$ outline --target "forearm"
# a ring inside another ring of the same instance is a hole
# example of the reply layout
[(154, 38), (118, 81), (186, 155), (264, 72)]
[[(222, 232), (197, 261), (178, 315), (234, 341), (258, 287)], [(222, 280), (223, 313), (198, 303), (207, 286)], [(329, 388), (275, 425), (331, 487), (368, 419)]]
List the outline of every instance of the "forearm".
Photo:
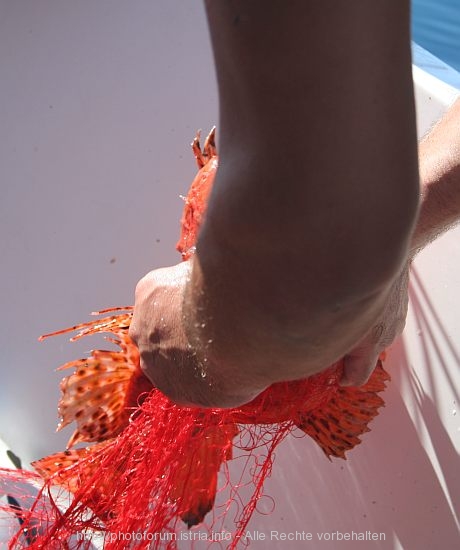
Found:
[(440, 121), (421, 142), (419, 148), (421, 188), (420, 211), (411, 246), (412, 255), (414, 255), (428, 244), (460, 221), (460, 97)]
[[(209, 224), (204, 226), (200, 240), (208, 248), (232, 247), (252, 261), (255, 251), (260, 251), (260, 264), (270, 265), (292, 243), (289, 259), (297, 271), (307, 267), (302, 288), (292, 288), (293, 295), (308, 287), (315, 296), (319, 279), (331, 301), (340, 301), (343, 287), (358, 299), (392, 277), (405, 254), (416, 211), (417, 197), (417, 158), (410, 58), (408, 2), (398, 1), (335, 3), (331, 10), (318, 3), (306, 1), (210, 1), (207, 5), (216, 63), (220, 100), (220, 167), (208, 211)], [(376, 222), (376, 212), (384, 212), (386, 224)], [(377, 247), (381, 253), (369, 261)], [(305, 261), (306, 250), (314, 262)], [(328, 284), (324, 279), (324, 273), (330, 274)]]
[[(278, 258), (288, 251), (291, 270), (304, 273), (298, 284), (290, 287), (296, 304), (306, 291), (305, 302), (330, 300), (331, 307), (345, 299), (360, 299), (388, 282), (399, 268), (406, 251), (418, 201), (417, 158), (410, 56), (408, 2), (396, 1), (337, 3), (329, 10), (322, 4), (300, 0), (287, 2), (254, 0), (223, 2), (210, 0), (207, 4), (216, 63), (220, 100), (220, 164), (207, 215), (209, 222), (203, 227), (197, 250), (232, 249), (251, 265), (259, 266), (259, 276), (274, 270)], [(384, 213), (386, 224), (379, 223), (377, 212)]]

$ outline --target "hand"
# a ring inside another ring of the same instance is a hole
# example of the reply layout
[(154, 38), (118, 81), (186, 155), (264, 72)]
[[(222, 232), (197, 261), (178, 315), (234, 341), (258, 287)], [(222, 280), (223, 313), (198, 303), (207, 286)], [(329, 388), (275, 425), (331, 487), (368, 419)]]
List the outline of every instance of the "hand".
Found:
[(245, 384), (233, 379), (221, 380), (221, 369), (213, 365), (206, 355), (206, 345), (202, 350), (194, 341), (194, 346), (190, 345), (185, 328), (187, 317), (184, 296), (191, 274), (193, 259), (171, 267), (163, 268), (152, 271), (139, 281), (136, 288), (134, 313), (129, 334), (139, 348), (141, 369), (154, 385), (175, 402), (184, 405), (231, 407), (250, 401), (255, 395), (244, 390)]
[(137, 285), (135, 295), (135, 308), (129, 334), (139, 348), (141, 368), (152, 383), (172, 399), (182, 404), (189, 404), (197, 400), (192, 397), (203, 384), (200, 372), (200, 366), (189, 344), (183, 328), (182, 315), (183, 294), (190, 273), (190, 261), (171, 267), (154, 270), (141, 279)]
[(407, 263), (400, 274), (391, 287), (384, 309), (374, 325), (366, 335), (344, 359), (344, 371), (341, 381), (342, 386), (359, 386), (365, 384), (376, 365), (377, 360), (381, 352), (389, 346), (404, 329), (407, 312), (408, 302), (409, 263)]
[[(199, 353), (190, 345), (184, 327), (184, 293), (191, 274), (191, 260), (171, 267), (154, 270), (146, 275), (137, 285), (134, 315), (130, 329), (130, 335), (139, 347), (142, 369), (148, 378), (164, 393), (174, 401), (184, 405), (217, 406), (221, 407), (234, 406), (248, 401), (255, 395), (238, 395), (234, 387), (231, 392), (221, 380), (216, 380), (214, 365), (207, 364), (206, 354)], [(345, 356), (344, 371), (341, 384), (357, 386), (365, 383), (375, 367), (379, 354), (392, 343), (404, 328), (408, 302), (408, 286), (409, 264), (407, 264), (391, 287), (383, 310), (379, 318), (372, 328), (353, 350)]]

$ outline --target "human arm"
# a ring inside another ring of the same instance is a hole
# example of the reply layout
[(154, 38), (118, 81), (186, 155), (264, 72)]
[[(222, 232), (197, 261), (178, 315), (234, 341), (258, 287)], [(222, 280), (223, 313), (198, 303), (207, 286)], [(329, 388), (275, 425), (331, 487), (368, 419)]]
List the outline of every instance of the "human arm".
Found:
[(403, 330), (407, 313), (409, 272), (410, 264), (418, 252), (448, 230), (460, 222), (460, 97), (435, 126), (422, 140), (419, 146), (419, 158), (421, 187), (419, 216), (411, 242), (409, 257), (401, 272), (400, 276), (396, 279), (390, 292), (383, 311), (368, 333), (358, 345), (346, 355), (343, 383), (347, 385), (359, 385), (365, 382), (375, 366), (377, 357)]
[(460, 98), (458, 98), (448, 111), (427, 135), (422, 140), (419, 147), (421, 188), (420, 210), (417, 225), (411, 243), (411, 252), (413, 256), (436, 238), (458, 223), (460, 219)]
[[(303, 2), (289, 2), (292, 11), (280, 13), (278, 2), (207, 2), (221, 98), (221, 161), (205, 224), (198, 243), (187, 306), (192, 313), (188, 332), (196, 348), (209, 339), (214, 343), (206, 352), (209, 361), (234, 375), (246, 365), (260, 389), (268, 382), (298, 378), (322, 369), (347, 352), (365, 332), (386, 302), (386, 294), (403, 262), (417, 201), (417, 177), (406, 4), (357, 2), (332, 11)], [(388, 30), (393, 24), (394, 52), (388, 52)], [(276, 40), (269, 43), (266, 28), (275, 29)], [(300, 50), (314, 55), (299, 55)]]
[[(381, 311), (390, 288), (407, 255), (408, 242), (416, 212), (418, 194), (414, 112), (410, 63), (408, 1), (335, 3), (332, 9), (314, 1), (210, 1), (207, 5), (219, 84), (220, 106), (220, 164), (207, 215), (181, 294), (182, 302), (176, 304), (183, 340), (191, 345), (210, 385), (195, 402), (228, 406), (246, 402), (274, 381), (305, 377), (324, 368), (345, 354), (362, 336)], [(147, 361), (143, 364), (153, 381), (178, 401), (182, 401), (179, 379), (174, 390), (174, 375), (163, 388), (164, 368)], [(144, 337), (147, 360), (149, 338)]]

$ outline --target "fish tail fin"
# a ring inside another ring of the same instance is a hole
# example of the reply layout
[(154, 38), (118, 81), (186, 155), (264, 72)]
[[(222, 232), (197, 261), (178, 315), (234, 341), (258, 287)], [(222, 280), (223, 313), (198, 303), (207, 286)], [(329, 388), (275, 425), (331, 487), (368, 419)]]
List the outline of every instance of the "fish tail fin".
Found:
[(378, 415), (380, 407), (384, 406), (384, 401), (378, 394), (386, 388), (386, 382), (390, 380), (389, 375), (384, 369), (380, 358), (376, 367), (367, 383), (359, 387), (339, 387), (334, 395), (321, 410), (301, 416), (297, 426), (315, 440), (329, 459), (331, 456), (346, 459), (345, 453), (361, 443), (360, 436), (369, 431), (368, 425), (374, 417)]
[(176, 502), (178, 514), (184, 522), (190, 528), (202, 522), (205, 516), (213, 507), (217, 488), (217, 476), (222, 463), (231, 459), (232, 440), (238, 433), (237, 425), (231, 423), (217, 426), (205, 427), (206, 433), (196, 438), (196, 445), (193, 450), (183, 457), (183, 462), (179, 464), (172, 481), (169, 498)]

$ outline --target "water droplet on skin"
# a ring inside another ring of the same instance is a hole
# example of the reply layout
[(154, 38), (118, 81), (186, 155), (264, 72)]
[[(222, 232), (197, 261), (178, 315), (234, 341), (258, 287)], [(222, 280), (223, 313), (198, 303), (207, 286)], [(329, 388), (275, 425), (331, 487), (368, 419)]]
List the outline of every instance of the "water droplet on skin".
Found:
[(200, 326), (201, 328), (205, 328), (206, 324), (205, 323), (201, 323)]
[(457, 412), (456, 409), (453, 409), (452, 413), (454, 417), (455, 415), (456, 417)]
[(210, 344), (214, 343), (213, 342), (213, 339), (208, 339), (207, 343)]

